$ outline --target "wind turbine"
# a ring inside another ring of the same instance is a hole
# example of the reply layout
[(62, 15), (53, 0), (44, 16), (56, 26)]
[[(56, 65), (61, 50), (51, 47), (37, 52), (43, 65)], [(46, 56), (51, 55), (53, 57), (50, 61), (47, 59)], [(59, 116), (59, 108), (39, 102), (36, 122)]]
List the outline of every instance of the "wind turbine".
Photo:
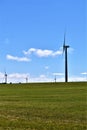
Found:
[(28, 77), (26, 77), (26, 83), (28, 83)]
[(5, 83), (7, 83), (7, 74), (5, 70), (5, 76), (4, 74), (5, 78)]
[(55, 81), (56, 84), (56, 74), (54, 79)]
[(65, 44), (65, 40), (66, 34), (64, 34), (64, 38), (63, 49), (63, 54), (65, 51), (65, 82), (68, 82), (68, 63), (67, 54), (67, 50), (70, 46)]

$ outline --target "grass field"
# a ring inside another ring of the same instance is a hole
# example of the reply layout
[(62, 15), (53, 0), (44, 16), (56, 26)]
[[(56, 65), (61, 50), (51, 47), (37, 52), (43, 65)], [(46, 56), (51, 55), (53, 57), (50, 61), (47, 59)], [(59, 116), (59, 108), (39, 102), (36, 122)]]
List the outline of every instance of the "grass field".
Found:
[(86, 130), (87, 128), (86, 124), (87, 122), (87, 110), (86, 112), (87, 106), (87, 98), (86, 94), (87, 86), (87, 82), (82, 83), (82, 82), (78, 83), (43, 83), (23, 84), (0, 84), (0, 130)]

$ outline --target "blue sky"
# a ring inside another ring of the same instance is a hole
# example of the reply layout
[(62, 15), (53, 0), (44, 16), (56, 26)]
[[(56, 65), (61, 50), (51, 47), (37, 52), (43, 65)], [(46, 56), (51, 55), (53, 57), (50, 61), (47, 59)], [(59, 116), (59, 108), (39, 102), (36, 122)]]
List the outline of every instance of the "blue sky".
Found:
[(69, 77), (69, 81), (86, 80), (87, 70), (87, 37), (86, 39), (87, 29), (86, 23), (87, 17), (87, 13), (86, 7), (87, 5), (86, 0), (0, 0), (0, 82), (4, 82), (4, 72), (6, 71), (8, 75), (8, 82), (26, 82), (25, 78), (28, 77), (29, 81), (29, 82), (42, 81), (54, 81), (55, 74), (57, 78), (57, 81), (64, 81), (64, 55), (62, 52), (62, 48), (64, 37), (64, 32), (66, 27), (66, 44), (70, 45), (70, 49), (68, 51), (68, 63)]

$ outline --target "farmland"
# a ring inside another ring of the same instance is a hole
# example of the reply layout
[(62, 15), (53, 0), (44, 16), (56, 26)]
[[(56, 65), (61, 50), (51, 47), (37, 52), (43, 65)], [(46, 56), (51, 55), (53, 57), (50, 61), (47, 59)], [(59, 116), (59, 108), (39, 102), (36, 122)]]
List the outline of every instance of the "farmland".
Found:
[(86, 94), (87, 88), (87, 82), (78, 82), (76, 83), (40, 83), (20, 84), (0, 84), (0, 130), (87, 130), (87, 125), (86, 127), (87, 122), (86, 118), (87, 114), (86, 107), (87, 109), (87, 98)]

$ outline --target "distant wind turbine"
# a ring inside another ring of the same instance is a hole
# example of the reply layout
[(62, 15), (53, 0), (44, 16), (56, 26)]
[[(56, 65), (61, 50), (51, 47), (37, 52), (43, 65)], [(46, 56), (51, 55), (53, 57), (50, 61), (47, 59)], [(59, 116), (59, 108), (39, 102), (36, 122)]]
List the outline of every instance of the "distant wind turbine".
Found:
[(28, 83), (28, 77), (26, 77), (26, 83)]
[(5, 78), (5, 83), (7, 83), (7, 74), (5, 70), (5, 76), (4, 74)]
[(70, 46), (65, 44), (65, 39), (66, 41), (65, 37), (66, 39), (66, 34), (65, 32), (64, 37), (63, 50), (63, 54), (65, 51), (65, 82), (68, 82), (68, 65), (67, 54), (67, 50)]
[(56, 74), (54, 79), (55, 81), (56, 84)]

